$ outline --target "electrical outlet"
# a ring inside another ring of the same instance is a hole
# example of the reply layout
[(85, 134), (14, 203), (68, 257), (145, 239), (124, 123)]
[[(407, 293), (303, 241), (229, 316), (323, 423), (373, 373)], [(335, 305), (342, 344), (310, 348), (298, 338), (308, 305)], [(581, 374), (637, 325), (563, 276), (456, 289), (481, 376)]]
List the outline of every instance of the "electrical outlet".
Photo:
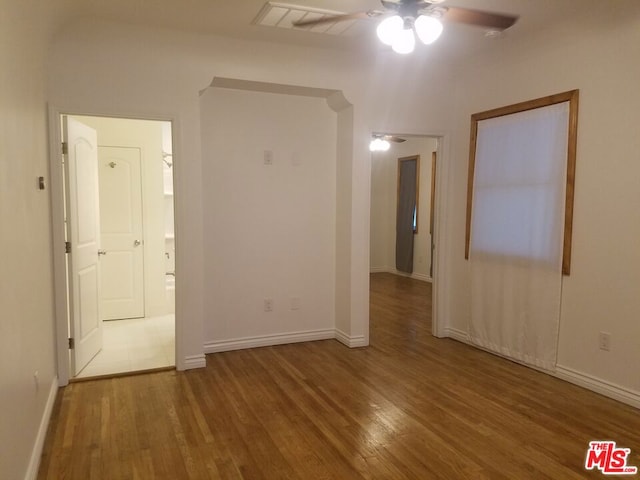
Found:
[(269, 298), (265, 298), (264, 301), (264, 310), (265, 312), (269, 312), (273, 311), (273, 299)]
[(273, 163), (274, 158), (273, 151), (269, 150), (264, 150), (264, 155), (263, 159), (264, 165), (272, 165)]
[(600, 332), (599, 335), (599, 348), (602, 350), (606, 351), (610, 351), (611, 343), (611, 335), (608, 333), (604, 332)]

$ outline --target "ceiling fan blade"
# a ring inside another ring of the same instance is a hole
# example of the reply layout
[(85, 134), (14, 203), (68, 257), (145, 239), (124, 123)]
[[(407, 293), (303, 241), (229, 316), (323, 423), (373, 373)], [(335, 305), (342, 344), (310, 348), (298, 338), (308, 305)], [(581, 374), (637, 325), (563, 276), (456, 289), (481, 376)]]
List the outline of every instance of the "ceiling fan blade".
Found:
[(346, 14), (334, 15), (327, 16), (319, 18), (315, 18), (310, 20), (302, 20), (293, 22), (293, 26), (297, 27), (301, 27), (314, 26), (323, 24), (332, 23), (343, 21), (361, 19), (367, 19), (378, 15), (378, 12), (374, 11), (369, 11), (365, 12), (359, 12)]
[(397, 143), (401, 143), (406, 141), (406, 139), (393, 135), (385, 135), (383, 138), (388, 141), (394, 142)]
[(515, 24), (519, 17), (517, 16), (493, 13), (457, 7), (447, 7), (442, 19), (449, 22), (460, 23), (488, 28), (494, 30), (504, 30)]

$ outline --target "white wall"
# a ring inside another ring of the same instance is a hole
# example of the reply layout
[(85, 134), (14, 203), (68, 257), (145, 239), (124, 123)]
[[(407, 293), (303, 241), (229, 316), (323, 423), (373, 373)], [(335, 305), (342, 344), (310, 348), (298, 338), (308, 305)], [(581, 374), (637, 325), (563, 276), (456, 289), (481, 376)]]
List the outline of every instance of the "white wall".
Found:
[[(2, 277), (0, 281), (0, 478), (21, 479), (35, 473), (47, 425), (46, 421), (57, 389), (54, 347), (54, 325), (50, 206), (48, 173), (44, 59), (50, 34), (49, 11), (43, 2), (27, 0), (22, 2), (0, 1), (0, 134), (0, 270)], [(37, 187), (38, 176), (45, 176), (48, 188), (41, 192)]]
[(372, 152), (371, 157), (372, 171), (371, 190), (371, 239), (370, 268), (372, 272), (395, 272), (395, 253), (398, 169), (398, 158), (420, 155), (419, 203), (418, 216), (418, 232), (414, 237), (414, 266), (413, 277), (422, 280), (430, 280), (431, 244), (431, 236), (429, 228), (431, 201), (432, 155), (438, 148), (437, 139), (428, 137), (407, 137), (404, 143), (393, 143), (387, 152)]
[[(571, 275), (563, 279), (558, 361), (561, 375), (586, 385), (590, 382), (602, 391), (640, 404), (640, 339), (640, 250), (637, 245), (640, 234), (640, 137), (637, 130), (637, 118), (640, 107), (637, 80), (640, 75), (640, 4), (632, 1), (620, 1), (613, 10), (606, 4), (580, 21), (576, 20), (556, 30), (544, 31), (526, 43), (506, 43), (494, 54), (477, 57), (458, 72), (455, 93), (455, 121), (452, 138), (452, 164), (451, 219), (448, 239), (452, 245), (452, 288), (457, 300), (451, 303), (451, 327), (459, 333), (466, 332), (470, 313), (468, 263), (463, 258), (469, 133), (469, 118), (472, 113), (573, 89), (580, 89), (580, 102), (574, 212)], [(598, 350), (598, 334), (602, 331), (611, 333), (611, 352)]]
[(170, 309), (166, 299), (165, 276), (165, 206), (162, 152), (163, 141), (162, 126), (163, 122), (103, 117), (74, 116), (80, 121), (97, 130), (98, 146), (114, 146), (140, 148), (141, 154), (143, 207), (145, 316), (156, 316), (169, 313)]
[[(375, 59), (375, 65), (367, 66), (362, 57), (350, 53), (255, 42), (88, 21), (71, 25), (60, 33), (51, 51), (49, 99), (59, 108), (76, 113), (171, 117), (176, 119), (175, 161), (177, 258), (180, 278), (189, 278), (189, 284), (176, 285), (176, 315), (185, 321), (177, 326), (178, 367), (203, 365), (203, 331), (215, 322), (215, 316), (203, 310), (206, 296), (217, 287), (204, 280), (212, 278), (202, 261), (207, 240), (203, 228), (207, 205), (203, 203), (202, 163), (200, 153), (200, 115), (199, 92), (208, 86), (214, 76), (339, 90), (353, 106), (338, 113), (338, 122), (351, 124), (350, 133), (340, 137), (338, 149), (347, 160), (338, 164), (338, 201), (336, 244), (337, 266), (340, 270), (336, 276), (336, 324), (350, 339), (366, 345), (368, 337), (369, 195), (370, 161), (368, 138), (372, 130), (420, 133), (438, 133), (437, 125), (446, 117), (444, 82), (439, 82), (424, 96), (423, 84), (406, 85), (406, 77), (433, 78), (422, 74), (428, 63), (407, 62), (390, 53)], [(388, 73), (380, 86), (372, 71), (378, 69)], [(393, 88), (400, 85), (409, 97), (397, 100)], [(435, 116), (433, 121), (423, 119), (426, 109)], [(372, 113), (373, 107), (381, 109), (379, 113)]]
[[(334, 293), (335, 269), (336, 149), (336, 113), (331, 110), (324, 99), (211, 87), (202, 96), (202, 139), (205, 218), (204, 233), (207, 244), (204, 259), (206, 285), (213, 285), (205, 300), (205, 308), (209, 321), (205, 323), (204, 338), (207, 351), (247, 345), (239, 343), (275, 335), (292, 337), (315, 332), (332, 338), (335, 321)], [(265, 298), (273, 299), (273, 311), (265, 312), (262, 305)], [(273, 165), (264, 165), (264, 150), (272, 151)], [(300, 303), (298, 308), (292, 308), (292, 299)]]
[(394, 157), (388, 155), (382, 152), (372, 152), (371, 157), (371, 174), (370, 239), (370, 272), (387, 272), (396, 262), (390, 264), (390, 251), (395, 248), (395, 229), (392, 237), (390, 231), (392, 227), (390, 218), (393, 214), (391, 205), (395, 203), (394, 196), (397, 196), (390, 184), (390, 178), (393, 174)]

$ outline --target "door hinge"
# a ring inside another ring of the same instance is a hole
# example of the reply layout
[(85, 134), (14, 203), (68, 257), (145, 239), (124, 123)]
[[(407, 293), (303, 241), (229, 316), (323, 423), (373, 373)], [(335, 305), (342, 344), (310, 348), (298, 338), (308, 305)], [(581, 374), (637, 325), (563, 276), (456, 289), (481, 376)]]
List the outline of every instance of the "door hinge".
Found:
[(68, 348), (70, 349), (74, 349), (75, 347), (75, 343), (74, 338), (69, 338), (68, 341)]
[(62, 154), (64, 155), (68, 154), (68, 146), (67, 142), (62, 142)]
[(71, 242), (67, 241), (65, 243), (65, 253), (71, 253)]

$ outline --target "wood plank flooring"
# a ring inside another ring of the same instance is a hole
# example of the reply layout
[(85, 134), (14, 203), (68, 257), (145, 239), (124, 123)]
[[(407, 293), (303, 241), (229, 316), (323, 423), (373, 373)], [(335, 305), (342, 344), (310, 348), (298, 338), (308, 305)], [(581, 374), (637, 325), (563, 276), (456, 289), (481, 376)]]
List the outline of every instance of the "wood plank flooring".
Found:
[(333, 340), (262, 348), (208, 355), (206, 369), (183, 372), (166, 372), (72, 384), (59, 392), (42, 459), (38, 479), (358, 479), (563, 479), (604, 478), (599, 472), (586, 472), (583, 467), (589, 440), (615, 440), (618, 445), (632, 449), (629, 464), (640, 466), (640, 411), (564, 382), (449, 339), (436, 339), (430, 335), (431, 285), (391, 274), (374, 274), (371, 281), (371, 347), (351, 350)]

